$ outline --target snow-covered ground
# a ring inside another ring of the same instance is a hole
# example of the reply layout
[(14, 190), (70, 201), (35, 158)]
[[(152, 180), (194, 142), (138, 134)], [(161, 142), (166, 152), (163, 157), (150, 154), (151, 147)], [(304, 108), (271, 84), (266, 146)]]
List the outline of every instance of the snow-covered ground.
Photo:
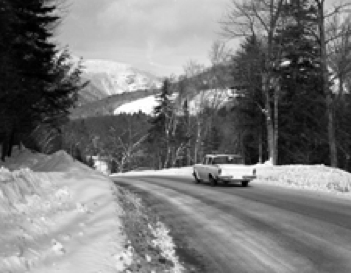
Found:
[(258, 178), (253, 182), (258, 183), (264, 183), (287, 187), (291, 187), (300, 189), (331, 193), (341, 194), (345, 196), (351, 194), (351, 173), (339, 169), (321, 165), (297, 165), (275, 166), (268, 166), (258, 165), (257, 170), (257, 174)]
[[(233, 95), (230, 90), (223, 89), (225, 90), (208, 90), (200, 92), (189, 102), (189, 111), (191, 115), (195, 115), (206, 106), (214, 108), (219, 108), (217, 107), (222, 106), (229, 101), (230, 96), (234, 96)], [(148, 115), (152, 115), (155, 107), (159, 104), (157, 96), (153, 95), (147, 97), (136, 100), (122, 105), (115, 109), (114, 114), (117, 115), (123, 113), (132, 114), (137, 113), (140, 111)], [(176, 101), (177, 95), (176, 94), (171, 99)]]
[(124, 268), (124, 261), (120, 259), (124, 252), (124, 237), (121, 227), (120, 216), (122, 212), (121, 208), (115, 200), (113, 184), (110, 180), (85, 166), (75, 161), (64, 152), (59, 152), (51, 156), (30, 153), (26, 150), (18, 153), (14, 159), (9, 160), (5, 167), (12, 169), (19, 169), (12, 172), (4, 167), (0, 172), (0, 231), (0, 272), (85, 272), (115, 272)]
[(150, 96), (143, 98), (124, 104), (116, 109), (115, 108), (114, 115), (122, 114), (120, 113), (132, 114), (137, 113), (140, 111), (148, 115), (152, 115), (154, 109), (158, 104), (158, 102), (156, 96)]
[[(27, 150), (19, 151), (0, 168), (0, 273), (24, 272), (47, 273), (53, 272), (64, 273), (93, 273), (124, 272), (127, 267), (133, 263), (133, 246), (128, 243), (129, 239), (124, 229), (125, 223), (122, 219), (126, 213), (119, 201), (122, 194), (109, 178), (74, 160), (62, 150), (50, 156), (32, 153)], [(169, 235), (167, 240), (160, 240), (169, 244)], [(160, 238), (168, 235), (161, 232)], [(182, 272), (178, 270), (169, 272)]]
[[(351, 173), (342, 170), (321, 165), (295, 165), (275, 166), (255, 164), (257, 172), (257, 179), (251, 181), (252, 185), (257, 184), (268, 184), (286, 187), (332, 193), (342, 194), (344, 195), (351, 194)], [(175, 168), (160, 170), (159, 171), (149, 170), (134, 172), (130, 172), (122, 174), (113, 174), (112, 176), (122, 175), (126, 176), (131, 175), (133, 176), (138, 175), (173, 175), (191, 177), (192, 175), (192, 167), (185, 167), (183, 168)]]
[[(132, 266), (139, 268), (140, 263), (135, 263), (136, 254), (130, 241), (131, 231), (127, 234), (125, 229), (128, 225), (134, 228), (139, 225), (137, 215), (147, 220), (141, 213), (141, 201), (133, 197), (129, 197), (129, 206), (133, 207), (136, 214), (128, 215), (122, 204), (123, 195), (108, 177), (97, 172), (74, 160), (64, 152), (60, 151), (50, 156), (32, 153), (27, 150), (19, 151), (0, 168), (0, 272), (69, 273), (89, 273), (128, 272), (127, 267)], [(268, 184), (312, 190), (339, 193), (346, 197), (351, 191), (351, 174), (341, 170), (320, 165), (310, 166), (300, 165), (280, 166), (256, 165), (258, 177), (252, 184)], [(163, 256), (175, 264), (174, 269), (161, 272), (182, 272), (182, 268), (174, 254), (174, 245), (165, 226), (160, 222), (150, 224), (146, 223), (140, 226), (150, 229), (148, 237), (156, 237), (149, 242), (153, 243), (152, 248), (158, 247)], [(174, 175), (191, 177), (192, 167), (186, 167), (155, 171), (146, 171), (132, 172), (118, 175)], [(151, 265), (149, 255), (139, 256), (138, 260), (145, 259), (144, 263)], [(128, 224), (123, 220), (127, 218), (133, 220)], [(140, 237), (133, 240), (140, 242)], [(136, 228), (135, 233), (140, 234)]]

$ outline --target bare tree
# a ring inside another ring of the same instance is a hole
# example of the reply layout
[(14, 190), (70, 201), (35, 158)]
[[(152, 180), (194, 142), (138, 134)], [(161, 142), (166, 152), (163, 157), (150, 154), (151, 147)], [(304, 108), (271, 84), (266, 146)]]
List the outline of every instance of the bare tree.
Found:
[(109, 155), (111, 161), (114, 161), (118, 166), (118, 171), (123, 172), (127, 164), (130, 164), (135, 158), (142, 148), (142, 145), (149, 135), (146, 134), (141, 136), (140, 132), (133, 132), (133, 131), (130, 125), (122, 134), (116, 132), (115, 128), (111, 127), (110, 132), (109, 138), (112, 144), (112, 145), (105, 153)]
[[(288, 0), (250, 0), (248, 1), (232, 0), (229, 11), (221, 22), (222, 30), (224, 36), (231, 39), (236, 38), (252, 36), (261, 36), (265, 43), (264, 48), (265, 57), (262, 74), (262, 89), (265, 99), (265, 107), (264, 111), (266, 119), (269, 161), (273, 164), (277, 164), (278, 154), (278, 112), (279, 90), (279, 85), (275, 76), (274, 70), (280, 63), (280, 50), (277, 51), (278, 46), (274, 38), (278, 28), (284, 23), (283, 10), (283, 4)], [(273, 89), (273, 94), (269, 91)]]
[(330, 87), (330, 82), (328, 66), (328, 44), (342, 36), (335, 28), (335, 22), (334, 25), (334, 31), (330, 32), (334, 34), (329, 37), (327, 30), (330, 23), (330, 19), (337, 15), (345, 12), (350, 3), (345, 3), (335, 4), (331, 11), (326, 11), (326, 0), (314, 0), (317, 8), (317, 20), (318, 30), (316, 34), (320, 45), (320, 55), (321, 69), (323, 84), (323, 90), (325, 97), (326, 103), (326, 107), (328, 123), (328, 139), (330, 154), (330, 163), (332, 167), (337, 167), (338, 163), (337, 154), (337, 147), (335, 129), (335, 123), (333, 101), (332, 93)]
[(335, 14), (335, 15), (330, 24), (327, 33), (329, 37), (335, 37), (327, 45), (328, 65), (334, 75), (333, 74), (332, 82), (337, 81), (337, 86), (338, 98), (342, 97), (345, 91), (344, 86), (346, 79), (350, 76), (351, 72), (351, 17), (349, 16), (343, 19), (341, 14)]
[(192, 161), (196, 163), (203, 157), (203, 151), (202, 147), (203, 141), (210, 131), (212, 124), (213, 118), (218, 109), (221, 107), (228, 97), (227, 91), (228, 87), (228, 77), (225, 75), (228, 74), (226, 67), (224, 67), (230, 56), (229, 52), (223, 43), (215, 42), (210, 52), (210, 58), (212, 63), (212, 67), (206, 67), (191, 59), (184, 67), (184, 74), (185, 72), (183, 90), (179, 96), (179, 101), (181, 105), (186, 104), (190, 113), (193, 117), (194, 123), (189, 123), (189, 131), (194, 131), (194, 149), (192, 153)]
[(215, 41), (212, 45), (211, 49), (209, 53), (209, 57), (211, 62), (211, 66), (207, 77), (208, 79), (208, 89), (212, 91), (212, 98), (210, 107), (213, 109), (218, 109), (222, 105), (223, 101), (228, 98), (228, 90), (231, 86), (230, 74), (228, 71), (228, 66), (230, 63), (232, 57), (232, 53), (230, 49), (226, 47), (226, 43), (219, 41)]
[(194, 136), (195, 142), (194, 149), (191, 162), (192, 161), (196, 163), (198, 162), (199, 154), (203, 132), (203, 127), (204, 121), (202, 113), (204, 106), (205, 99), (203, 90), (204, 82), (203, 74), (205, 71), (205, 67), (193, 60), (191, 60), (184, 66), (185, 80), (186, 83), (183, 89), (183, 94), (180, 94), (179, 98), (181, 102), (181, 104), (186, 103), (190, 114), (195, 116), (195, 124), (188, 123), (188, 127), (189, 126), (188, 130), (196, 131)]

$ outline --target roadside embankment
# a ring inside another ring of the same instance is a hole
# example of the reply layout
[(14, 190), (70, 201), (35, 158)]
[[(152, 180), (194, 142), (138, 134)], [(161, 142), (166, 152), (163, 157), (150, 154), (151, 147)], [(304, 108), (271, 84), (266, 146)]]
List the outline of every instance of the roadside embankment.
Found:
[[(0, 272), (67, 273), (80, 273), (152, 272), (147, 270), (149, 264), (154, 264), (158, 268), (164, 268), (167, 264), (167, 270), (154, 272), (180, 272), (180, 265), (176, 266), (176, 257), (173, 256), (171, 238), (167, 237), (167, 230), (161, 223), (149, 221), (142, 212), (142, 208), (133, 209), (133, 198), (118, 187), (107, 177), (72, 159), (69, 155), (62, 151), (49, 156), (24, 150), (15, 152), (14, 156), (1, 166), (0, 173)], [(138, 244), (153, 251), (157, 251), (158, 255), (150, 255), (148, 251), (137, 250)], [(147, 236), (139, 236), (139, 232), (144, 232), (145, 226), (149, 227)], [(133, 223), (144, 223), (140, 228), (131, 228)], [(130, 271), (136, 263), (138, 270)], [(127, 218), (134, 218), (134, 222)], [(144, 259), (144, 263), (137, 262)]]

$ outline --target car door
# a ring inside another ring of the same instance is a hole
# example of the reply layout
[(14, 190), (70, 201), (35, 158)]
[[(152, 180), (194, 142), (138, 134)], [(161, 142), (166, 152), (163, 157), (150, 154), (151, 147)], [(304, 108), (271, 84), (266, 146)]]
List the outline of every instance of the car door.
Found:
[(210, 182), (209, 181), (209, 174), (211, 173), (212, 165), (213, 158), (212, 157), (208, 157), (206, 160), (206, 164), (204, 165), (203, 180), (204, 181)]
[(217, 158), (214, 157), (208, 162), (206, 178), (209, 182), (209, 179), (210, 175), (215, 178), (218, 176), (218, 166), (215, 159)]
[(198, 170), (198, 174), (200, 179), (204, 181), (206, 181), (207, 177), (206, 176), (207, 172), (208, 164), (209, 157), (206, 156), (205, 158), (204, 156), (203, 163), (199, 166)]

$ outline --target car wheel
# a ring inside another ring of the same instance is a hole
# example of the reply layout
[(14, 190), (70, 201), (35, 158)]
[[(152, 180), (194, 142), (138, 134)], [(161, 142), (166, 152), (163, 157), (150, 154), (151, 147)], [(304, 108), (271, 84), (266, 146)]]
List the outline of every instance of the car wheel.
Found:
[(211, 186), (216, 186), (217, 185), (217, 181), (214, 177), (210, 175), (209, 178), (209, 179)]
[(242, 187), (247, 187), (249, 183), (249, 181), (242, 181)]
[(195, 172), (194, 171), (193, 175), (195, 179), (195, 182), (196, 184), (201, 183), (201, 179), (199, 179), (197, 173)]

